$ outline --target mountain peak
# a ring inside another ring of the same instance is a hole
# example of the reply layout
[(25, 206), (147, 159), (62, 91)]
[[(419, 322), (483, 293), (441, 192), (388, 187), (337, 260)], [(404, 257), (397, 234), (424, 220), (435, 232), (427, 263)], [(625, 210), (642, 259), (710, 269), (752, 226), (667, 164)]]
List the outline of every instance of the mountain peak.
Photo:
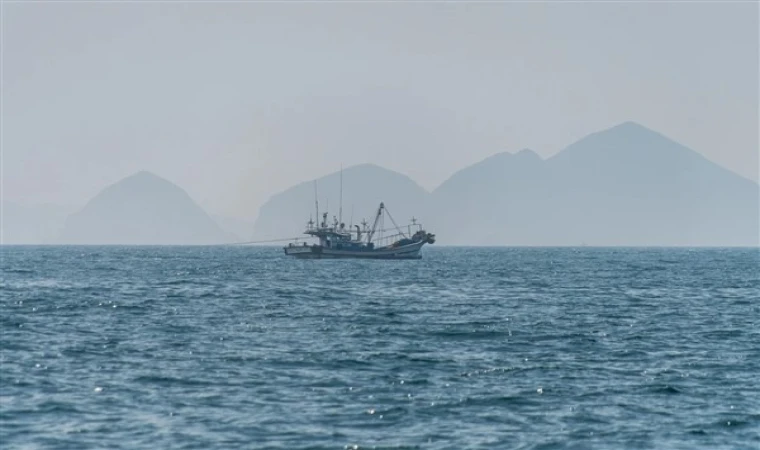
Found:
[(628, 120), (630, 121), (626, 121), (619, 123), (619, 124), (609, 128), (608, 130), (619, 129), (641, 130), (652, 131), (652, 130), (641, 124), (637, 122)]
[(590, 136), (602, 135), (603, 136), (612, 136), (620, 140), (641, 139), (654, 139), (658, 138), (673, 141), (662, 134), (639, 123), (632, 121), (627, 121), (592, 134)]
[(543, 159), (537, 154), (537, 153), (530, 149), (526, 148), (523, 149), (514, 154), (515, 157), (518, 158), (526, 160), (535, 160), (539, 161)]
[(121, 180), (107, 187), (89, 201), (83, 209), (69, 217), (61, 233), (62, 243), (81, 244), (211, 244), (228, 242), (231, 238), (190, 197), (183, 189), (173, 183), (150, 172), (140, 171)]
[(173, 183), (166, 179), (149, 171), (145, 170), (141, 170), (118, 181), (113, 185), (128, 184), (141, 184), (148, 183), (154, 185), (159, 183), (163, 184), (167, 184), (174, 185)]
[[(359, 176), (357, 177), (374, 176), (393, 175), (405, 176), (394, 171), (383, 167), (374, 163), (361, 163), (352, 166), (344, 167), (342, 170), (344, 177), (350, 177)], [(340, 169), (328, 173), (327, 175), (318, 177), (308, 183), (310, 183), (317, 181), (334, 178), (339, 178), (341, 173)]]
[(613, 164), (630, 167), (631, 165), (657, 167), (667, 166), (687, 168), (693, 161), (704, 159), (700, 154), (676, 142), (670, 138), (658, 132), (632, 121), (627, 121), (611, 127), (591, 134), (570, 145), (548, 160), (553, 164), (562, 164), (576, 158), (584, 159), (587, 165), (593, 165), (605, 160)]
[(495, 163), (503, 166), (501, 167), (510, 167), (515, 163), (519, 164), (533, 162), (539, 162), (543, 160), (537, 153), (530, 149), (525, 148), (513, 153), (507, 151), (503, 151), (492, 155), (462, 170), (481, 166), (493, 167)]
[(153, 179), (163, 179), (163, 178), (149, 171), (145, 170), (142, 170), (137, 172), (132, 175), (125, 178), (126, 179), (138, 178)]

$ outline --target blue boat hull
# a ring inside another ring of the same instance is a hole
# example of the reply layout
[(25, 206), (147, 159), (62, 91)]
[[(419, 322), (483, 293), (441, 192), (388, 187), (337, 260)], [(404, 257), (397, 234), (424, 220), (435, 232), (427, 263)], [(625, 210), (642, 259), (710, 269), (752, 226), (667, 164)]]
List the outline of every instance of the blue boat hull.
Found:
[(301, 259), (393, 259), (391, 260), (421, 259), (421, 249), (425, 242), (415, 242), (407, 245), (392, 247), (383, 247), (374, 249), (358, 250), (349, 250), (330, 248), (317, 245), (307, 246), (291, 245), (284, 248), (285, 254), (291, 256)]

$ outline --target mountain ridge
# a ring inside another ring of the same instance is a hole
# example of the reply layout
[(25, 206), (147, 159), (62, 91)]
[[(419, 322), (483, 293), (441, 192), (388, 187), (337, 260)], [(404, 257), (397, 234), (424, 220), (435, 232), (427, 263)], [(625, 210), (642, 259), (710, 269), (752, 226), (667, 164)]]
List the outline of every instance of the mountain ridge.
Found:
[[(635, 245), (758, 245), (758, 184), (709, 160), (699, 153), (658, 132), (632, 121), (628, 121), (581, 138), (545, 160), (531, 150), (523, 149), (517, 152), (500, 152), (460, 169), (426, 195), (413, 214), (422, 215), (426, 227), (438, 234), (440, 243), (462, 245)], [(263, 207), (258, 219), (276, 221)], [(281, 198), (274, 195), (269, 201), (277, 203)], [(402, 207), (386, 201), (390, 208)], [(324, 177), (317, 180), (319, 186)]]
[[(308, 218), (316, 221), (315, 182), (321, 216), (331, 204), (328, 221), (339, 214), (341, 177), (343, 182), (343, 221), (348, 225), (359, 223), (362, 218), (371, 219), (381, 200), (400, 224), (415, 216), (439, 236), (439, 243), (454, 245), (657, 245), (757, 246), (760, 239), (760, 187), (756, 182), (719, 165), (665, 135), (630, 120), (583, 137), (546, 159), (527, 147), (515, 152), (501, 151), (462, 168), (429, 192), (408, 176), (372, 163), (357, 164), (310, 181), (304, 181), (273, 195), (262, 205), (254, 222), (206, 213), (181, 187), (149, 171), (140, 171), (105, 187), (82, 208), (67, 217), (64, 224), (60, 214), (28, 214), (15, 205), (3, 217), (3, 232), (10, 243), (45, 243), (40, 236), (60, 228), (58, 243), (185, 244), (216, 244), (249, 239), (258, 240), (300, 236)], [(122, 226), (130, 221), (130, 214), (140, 218), (137, 228)], [(24, 224), (23, 214), (41, 223)], [(34, 234), (18, 231), (37, 228)]]
[(220, 244), (234, 241), (234, 236), (226, 232), (180, 187), (169, 181), (148, 171), (141, 171), (124, 178), (106, 187), (88, 201), (84, 207), (68, 217), (58, 239), (58, 243), (71, 244), (116, 244), (127, 245)]

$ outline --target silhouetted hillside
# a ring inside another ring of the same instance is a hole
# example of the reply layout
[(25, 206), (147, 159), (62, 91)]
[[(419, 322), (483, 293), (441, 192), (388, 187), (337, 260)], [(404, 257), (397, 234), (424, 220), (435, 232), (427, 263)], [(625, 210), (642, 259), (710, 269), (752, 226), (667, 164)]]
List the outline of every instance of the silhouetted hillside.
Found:
[(147, 172), (139, 172), (106, 188), (96, 196), (81, 210), (68, 218), (60, 238), (60, 243), (75, 244), (214, 244), (235, 241), (234, 237), (220, 228), (188, 195), (184, 190), (164, 179)]
[(546, 161), (530, 156), (500, 154), (458, 172), (434, 191), (435, 222), (441, 243), (490, 245), (707, 245), (758, 245), (758, 185), (716, 165), (695, 152), (660, 134), (632, 122), (628, 122), (581, 139)]
[[(714, 246), (758, 245), (760, 227), (758, 185), (714, 164), (695, 152), (660, 134), (635, 123), (628, 122), (583, 138), (545, 161), (528, 149), (515, 153), (500, 153), (455, 173), (430, 195), (407, 177), (372, 165), (355, 166), (344, 172), (344, 222), (349, 223), (351, 206), (355, 205), (354, 224), (362, 217), (370, 219), (379, 201), (384, 201), (399, 223), (406, 223), (413, 214), (422, 219), (427, 229), (437, 234), (439, 243), (461, 245), (634, 245)], [(314, 209), (313, 182), (301, 184), (275, 196), (261, 208), (255, 229), (257, 239), (298, 236)], [(320, 210), (324, 211), (329, 196), (331, 217), (338, 214), (339, 175), (335, 173), (318, 181)]]
[[(370, 164), (364, 164), (344, 169), (343, 174), (343, 222), (347, 225), (360, 223), (363, 217), (371, 221), (380, 202), (384, 203), (399, 225), (408, 223), (413, 215), (419, 217), (428, 198), (429, 194), (407, 176)], [(303, 232), (310, 217), (316, 221), (315, 208), (314, 181), (302, 183), (274, 196), (261, 207), (254, 229), (254, 238), (259, 240), (298, 236)], [(332, 222), (332, 216), (339, 216), (340, 188), (340, 173), (336, 172), (317, 180), (320, 215), (324, 212), (329, 211), (329, 221)]]
[[(371, 220), (381, 200), (400, 226), (415, 216), (444, 244), (467, 245), (711, 245), (716, 246), (757, 245), (760, 238), (760, 197), (757, 184), (718, 166), (693, 151), (664, 136), (635, 123), (628, 122), (581, 139), (546, 161), (528, 149), (515, 153), (500, 153), (457, 172), (430, 194), (406, 176), (368, 163), (343, 170), (343, 222), (349, 225)], [(246, 233), (251, 225), (239, 220), (225, 220), (225, 226), (242, 236), (223, 231), (181, 188), (148, 172), (140, 172), (105, 189), (78, 212), (68, 217), (59, 242), (83, 244), (214, 244), (246, 239), (261, 240), (300, 236), (310, 218), (316, 221), (313, 182), (304, 182), (272, 197), (260, 210), (251, 235)], [(339, 215), (340, 172), (317, 179), (320, 214), (328, 210), (330, 220)], [(5, 211), (3, 230), (6, 235), (23, 236), (20, 209), (12, 207)]]
[(601, 244), (619, 243), (634, 245), (758, 245), (758, 185), (713, 163), (694, 151), (662, 135), (635, 123), (628, 122), (586, 137), (547, 161), (556, 180), (563, 188), (554, 199), (553, 205), (556, 211), (564, 215), (569, 239), (578, 239)]
[(523, 244), (540, 243), (538, 232), (545, 223), (540, 222), (547, 206), (538, 200), (550, 196), (550, 187), (547, 183), (545, 164), (538, 155), (526, 149), (516, 154), (500, 153), (457, 172), (434, 191), (431, 197), (431, 211), (430, 229), (434, 226), (440, 242), (444, 244), (477, 245), (501, 245), (507, 242), (508, 236), (519, 236)]

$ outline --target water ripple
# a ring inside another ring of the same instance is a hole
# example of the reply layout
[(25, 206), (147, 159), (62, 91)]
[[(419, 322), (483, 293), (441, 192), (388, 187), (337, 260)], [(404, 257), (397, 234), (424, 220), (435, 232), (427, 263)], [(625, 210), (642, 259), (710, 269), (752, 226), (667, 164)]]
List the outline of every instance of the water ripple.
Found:
[(250, 448), (413, 449), (485, 448), (560, 449), (659, 448), (760, 449), (760, 346), (760, 253), (755, 249), (546, 249), (430, 248), (421, 261), (291, 261), (274, 248), (184, 247), (1, 247), (0, 314), (0, 439), (3, 448)]

